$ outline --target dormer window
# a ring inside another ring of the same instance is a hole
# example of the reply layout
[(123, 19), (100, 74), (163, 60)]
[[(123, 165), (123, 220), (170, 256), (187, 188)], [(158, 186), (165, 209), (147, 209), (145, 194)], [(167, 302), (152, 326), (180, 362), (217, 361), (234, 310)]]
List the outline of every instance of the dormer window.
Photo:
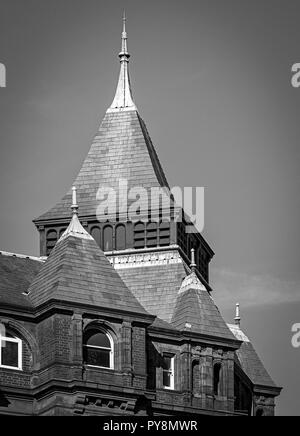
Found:
[(89, 330), (84, 334), (83, 353), (84, 361), (87, 365), (95, 367), (113, 369), (113, 357), (114, 353), (113, 348), (113, 340), (109, 333), (101, 330)]
[(9, 369), (22, 370), (22, 340), (6, 332), (3, 335), (0, 331), (0, 368), (5, 368)]

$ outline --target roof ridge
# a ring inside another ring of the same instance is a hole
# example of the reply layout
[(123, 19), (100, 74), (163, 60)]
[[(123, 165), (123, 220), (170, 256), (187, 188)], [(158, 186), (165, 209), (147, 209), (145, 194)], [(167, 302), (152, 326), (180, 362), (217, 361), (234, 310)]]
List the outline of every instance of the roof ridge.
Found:
[(28, 255), (15, 253), (9, 252), (4, 251), (0, 250), (0, 255), (2, 255), (7, 256), (20, 258), (33, 260), (41, 262), (45, 262), (45, 260), (43, 257), (39, 257)]

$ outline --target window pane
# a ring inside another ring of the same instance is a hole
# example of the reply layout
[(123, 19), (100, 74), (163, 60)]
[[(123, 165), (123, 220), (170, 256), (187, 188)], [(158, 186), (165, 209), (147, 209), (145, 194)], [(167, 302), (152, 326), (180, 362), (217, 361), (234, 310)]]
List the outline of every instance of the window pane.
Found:
[(163, 373), (163, 385), (167, 387), (170, 387), (171, 385), (171, 376), (170, 372), (164, 370)]
[(218, 363), (214, 365), (214, 374), (213, 381), (214, 395), (219, 395), (220, 379), (220, 377), (221, 365)]
[(163, 361), (163, 369), (166, 370), (171, 370), (171, 357), (167, 356), (164, 356)]
[(126, 248), (126, 237), (125, 226), (121, 225), (118, 225), (116, 229), (116, 249), (118, 250), (122, 250)]
[(7, 366), (18, 367), (18, 343), (2, 340), (2, 359), (1, 364)]
[(91, 346), (95, 346), (102, 347), (111, 348), (110, 342), (109, 339), (105, 333), (100, 332), (94, 333), (96, 332), (89, 332), (91, 333), (87, 333), (85, 344)]
[(62, 228), (64, 229), (61, 229), (59, 233), (59, 237), (61, 237), (64, 232), (65, 232), (66, 228)]
[(143, 248), (145, 245), (145, 227), (143, 223), (136, 223), (134, 227), (134, 248)]
[(100, 246), (100, 228), (96, 227), (93, 227), (91, 230), (91, 235), (95, 240), (98, 246)]
[(112, 250), (113, 242), (113, 234), (112, 227), (108, 226), (107, 225), (104, 229), (103, 236), (103, 247), (104, 251), (110, 251)]
[(110, 352), (109, 350), (105, 350), (89, 347), (84, 347), (84, 359), (87, 364), (97, 366), (105, 367), (109, 368), (110, 366)]

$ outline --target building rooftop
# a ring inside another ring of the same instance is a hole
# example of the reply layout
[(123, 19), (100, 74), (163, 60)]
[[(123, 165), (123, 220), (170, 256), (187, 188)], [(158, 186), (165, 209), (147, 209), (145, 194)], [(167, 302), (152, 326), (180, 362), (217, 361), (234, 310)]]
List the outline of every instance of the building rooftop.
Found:
[(179, 290), (175, 307), (172, 319), (172, 323), (177, 329), (225, 339), (231, 341), (235, 339), (222, 317), (210, 294), (201, 282), (193, 270), (184, 280)]
[(249, 339), (241, 329), (239, 325), (233, 324), (227, 324), (231, 331), (237, 339), (243, 341), (240, 347), (236, 352), (237, 359), (242, 369), (254, 385), (258, 385), (268, 387), (276, 387), (274, 382), (268, 373)]
[(0, 305), (6, 304), (25, 307), (30, 307), (31, 305), (29, 299), (24, 295), (34, 278), (40, 270), (44, 262), (39, 258), (31, 256), (16, 254), (0, 251)]

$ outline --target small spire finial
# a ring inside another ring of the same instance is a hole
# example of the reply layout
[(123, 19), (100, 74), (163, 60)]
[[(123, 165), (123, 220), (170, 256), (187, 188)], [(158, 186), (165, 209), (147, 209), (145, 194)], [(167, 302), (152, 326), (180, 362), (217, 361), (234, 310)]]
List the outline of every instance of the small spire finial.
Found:
[(122, 42), (121, 51), (119, 55), (120, 59), (123, 60), (125, 59), (123, 57), (125, 56), (127, 60), (127, 62), (130, 56), (127, 49), (127, 41), (126, 22), (126, 17), (125, 10), (124, 8), (123, 17), (123, 25), (122, 38)]
[(61, 236), (58, 242), (62, 241), (63, 240), (69, 236), (74, 236), (78, 237), (82, 239), (93, 239), (91, 235), (84, 229), (79, 220), (78, 215), (78, 208), (76, 191), (76, 187), (72, 185), (72, 203), (71, 207), (73, 216), (72, 217), (71, 221), (68, 227)]
[(193, 247), (191, 250), (191, 262), (190, 267), (193, 272), (194, 272), (197, 266), (195, 262), (195, 251)]
[(123, 15), (123, 32), (126, 33), (126, 13), (124, 8)]
[(234, 320), (236, 325), (240, 326), (241, 319), (240, 316), (240, 307), (239, 303), (236, 303), (236, 312)]
[(72, 205), (71, 207), (73, 214), (77, 214), (78, 212), (77, 197), (76, 192), (76, 188), (74, 185), (72, 188)]

